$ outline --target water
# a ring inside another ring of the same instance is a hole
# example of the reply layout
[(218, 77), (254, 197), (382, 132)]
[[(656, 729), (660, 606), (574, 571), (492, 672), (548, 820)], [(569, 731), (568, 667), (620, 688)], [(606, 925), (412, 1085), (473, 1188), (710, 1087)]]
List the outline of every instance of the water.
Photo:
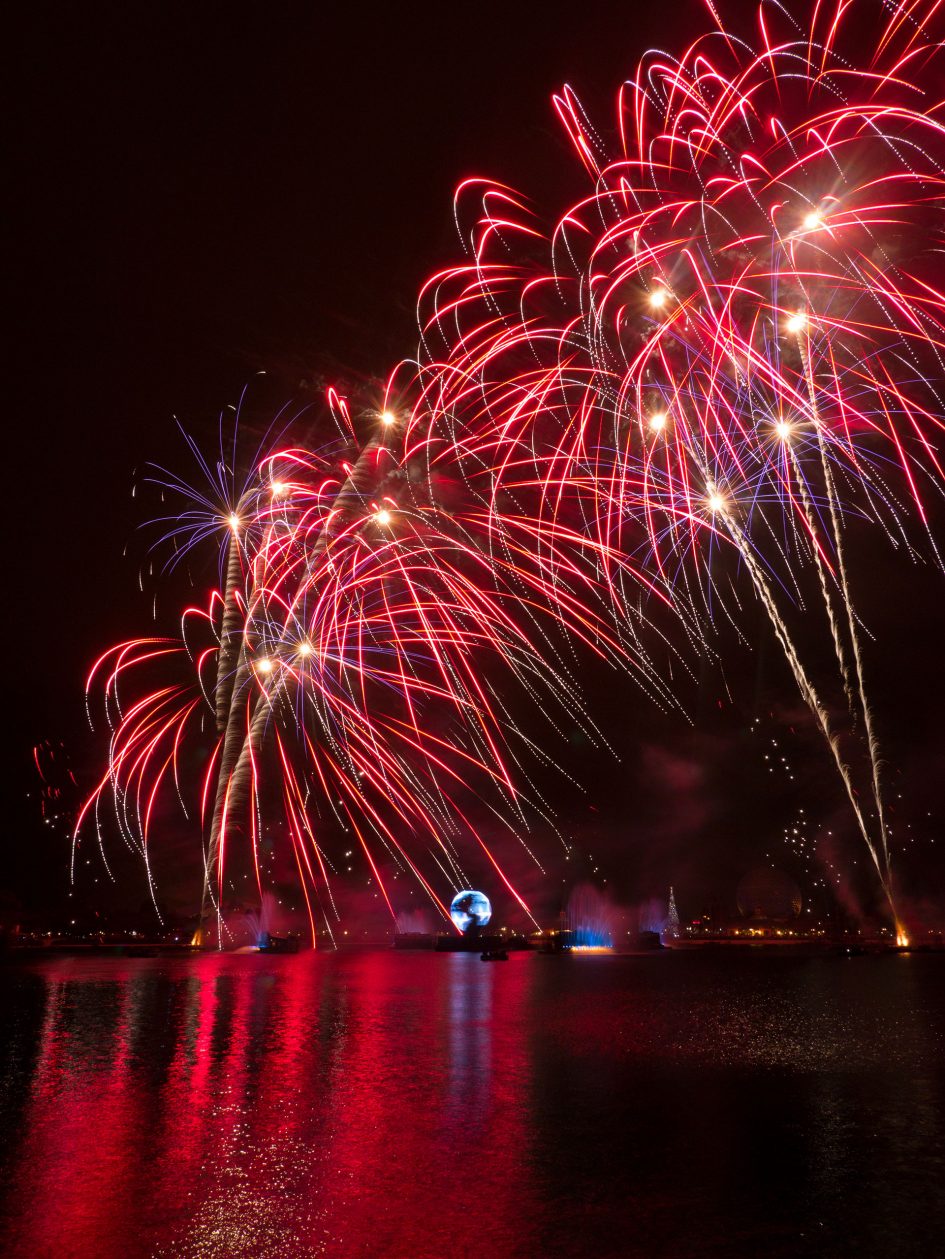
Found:
[(927, 1256), (941, 1252), (945, 1210), (945, 957), (925, 956), (856, 959), (676, 954), (620, 958), (513, 956), (508, 964), (483, 965), (476, 956), (391, 953), (279, 956), (206, 956), (180, 960), (58, 959), (3, 969), (0, 1253), (34, 1259), (349, 1256), (443, 1259), (580, 1256)]

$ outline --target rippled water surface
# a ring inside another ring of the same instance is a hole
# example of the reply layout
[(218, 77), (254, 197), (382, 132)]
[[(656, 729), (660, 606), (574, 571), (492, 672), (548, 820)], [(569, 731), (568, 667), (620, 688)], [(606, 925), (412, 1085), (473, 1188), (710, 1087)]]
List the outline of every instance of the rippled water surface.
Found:
[(57, 959), (3, 968), (0, 1251), (5, 1255), (86, 1259), (211, 1256), (395, 1256), (414, 1259), (592, 1256), (931, 1255), (945, 1253), (945, 960), (936, 956), (843, 959), (757, 956), (513, 957), (508, 964), (483, 965), (475, 955), (375, 953), (203, 957), (184, 959)]

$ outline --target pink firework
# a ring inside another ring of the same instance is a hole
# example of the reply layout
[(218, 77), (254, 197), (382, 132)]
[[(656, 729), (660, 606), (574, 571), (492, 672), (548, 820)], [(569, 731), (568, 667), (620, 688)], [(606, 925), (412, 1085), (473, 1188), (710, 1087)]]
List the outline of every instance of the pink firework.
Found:
[[(927, 526), (926, 495), (940, 492), (945, 299), (936, 283), (942, 239), (945, 155), (936, 3), (889, 4), (873, 28), (876, 5), (816, 3), (803, 19), (774, 4), (761, 6), (749, 38), (716, 28), (677, 57), (649, 52), (619, 92), (613, 143), (603, 142), (568, 87), (553, 102), (591, 182), (586, 198), (546, 219), (510, 188), (473, 181), (460, 188), (457, 213), (470, 260), (433, 278), (424, 292), (421, 393), (413, 422), (435, 442), (461, 447), (469, 477), (493, 503), (525, 495), (538, 546), (554, 531), (567, 531), (569, 551), (625, 617), (641, 582), (673, 601), (693, 641), (706, 647), (713, 617), (737, 618), (737, 602), (713, 569), (712, 551), (730, 552), (769, 616), (801, 691), (827, 739), (887, 895), (891, 885), (877, 743), (864, 683), (864, 664), (846, 557), (845, 522), (856, 514), (909, 547), (909, 520)], [(802, 658), (789, 618), (807, 571), (819, 590), (847, 704), (862, 725), (871, 810), (865, 810), (836, 744), (832, 716)]]
[[(520, 791), (513, 719), (495, 681), (566, 703), (572, 720), (581, 708), (572, 683), (543, 660), (540, 649), (564, 608), (574, 631), (597, 653), (626, 658), (626, 651), (557, 573), (555, 582), (514, 538), (497, 550), (497, 520), (475, 504), (455, 505), (426, 462), (403, 452), (402, 426), (391, 411), (371, 418), (372, 435), (348, 461), (286, 446), (267, 456), (239, 487), (202, 465), (212, 491), (201, 495), (174, 477), (160, 483), (184, 496), (191, 507), (169, 518), (177, 547), (223, 538), (222, 583), (203, 607), (186, 609), (179, 638), (133, 640), (106, 651), (90, 672), (89, 687), (101, 690), (112, 729), (108, 767), (83, 809), (76, 831), (77, 847), (94, 821), (104, 857), (103, 832), (116, 827), (152, 871), (151, 850), (166, 798), (174, 795), (206, 849), (201, 938), (225, 941), (224, 905), (235, 896), (232, 871), (249, 866), (259, 897), (268, 879), (269, 836), (276, 832), (292, 857), (315, 937), (317, 920), (330, 935), (337, 913), (332, 892), (332, 858), (322, 837), (327, 816), (353, 837), (392, 916), (396, 916), (384, 867), (413, 875), (448, 922), (448, 890), (464, 886), (471, 844), (523, 915), (530, 913), (499, 858), (510, 833), (525, 843), (526, 814), (542, 807)], [(497, 821), (489, 838), (469, 809), (478, 794)], [(205, 767), (199, 783), (184, 768), (195, 744), (204, 748)]]

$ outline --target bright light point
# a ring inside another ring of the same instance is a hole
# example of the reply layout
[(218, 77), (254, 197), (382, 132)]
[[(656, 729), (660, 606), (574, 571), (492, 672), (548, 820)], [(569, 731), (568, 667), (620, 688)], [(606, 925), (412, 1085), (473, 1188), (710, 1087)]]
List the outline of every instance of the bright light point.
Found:
[(301, 642), (298, 649), (298, 654), (303, 657), (308, 657), (312, 652), (311, 644), (307, 642)]
[(725, 505), (725, 499), (719, 494), (713, 491), (710, 495), (707, 501), (710, 509), (713, 513), (721, 511)]
[(651, 293), (649, 297), (649, 303), (652, 308), (656, 309), (660, 309), (665, 305), (669, 295), (665, 289), (661, 288)]
[(783, 441), (790, 437), (792, 431), (791, 426), (788, 422), (781, 420), (776, 423), (775, 428), (778, 435)]
[(802, 312), (797, 312), (788, 318), (786, 326), (789, 333), (795, 334), (800, 333), (805, 327), (807, 323), (807, 316)]
[(374, 518), (377, 523), (383, 526), (387, 525), (391, 522), (392, 516), (391, 512), (386, 509), (381, 509), (376, 513)]
[(803, 221), (804, 230), (811, 231), (815, 230), (822, 225), (823, 221), (822, 215), (817, 211), (812, 211), (806, 215)]
[(271, 672), (273, 667), (271, 660), (267, 658), (261, 658), (257, 663), (257, 668), (260, 673), (267, 674)]
[(235, 513), (229, 514), (228, 521), (229, 525), (234, 531), (238, 529), (240, 524), (239, 516)]
[(394, 413), (388, 410), (386, 410), (380, 415), (381, 421), (384, 425), (391, 425), (395, 423), (396, 417)]
[(287, 491), (288, 487), (282, 482), (277, 480), (272, 482), (271, 487), (271, 492), (274, 497), (278, 497), (284, 495)]
[(649, 427), (652, 431), (657, 432), (661, 431), (665, 428), (668, 421), (668, 417), (665, 412), (657, 412), (650, 417), (649, 422)]

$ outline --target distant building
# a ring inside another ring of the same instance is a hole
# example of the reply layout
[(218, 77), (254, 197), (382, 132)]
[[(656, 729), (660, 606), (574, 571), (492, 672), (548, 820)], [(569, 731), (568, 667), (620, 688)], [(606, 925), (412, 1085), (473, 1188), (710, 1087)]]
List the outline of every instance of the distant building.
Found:
[(668, 929), (664, 932), (664, 941), (671, 949), (719, 945), (730, 947), (740, 945), (752, 946), (769, 945), (782, 946), (819, 944), (827, 942), (826, 932), (818, 925), (804, 925), (799, 920), (803, 902), (799, 887), (789, 876), (773, 868), (760, 868), (750, 872), (737, 884), (736, 901), (740, 917), (733, 919), (713, 914), (694, 920), (679, 928), (675, 937), (671, 936)]
[(777, 922), (786, 922), (800, 915), (802, 907), (802, 897), (800, 889), (793, 879), (779, 870), (770, 867), (753, 870), (740, 881), (736, 894), (736, 901), (739, 912), (744, 919)]

